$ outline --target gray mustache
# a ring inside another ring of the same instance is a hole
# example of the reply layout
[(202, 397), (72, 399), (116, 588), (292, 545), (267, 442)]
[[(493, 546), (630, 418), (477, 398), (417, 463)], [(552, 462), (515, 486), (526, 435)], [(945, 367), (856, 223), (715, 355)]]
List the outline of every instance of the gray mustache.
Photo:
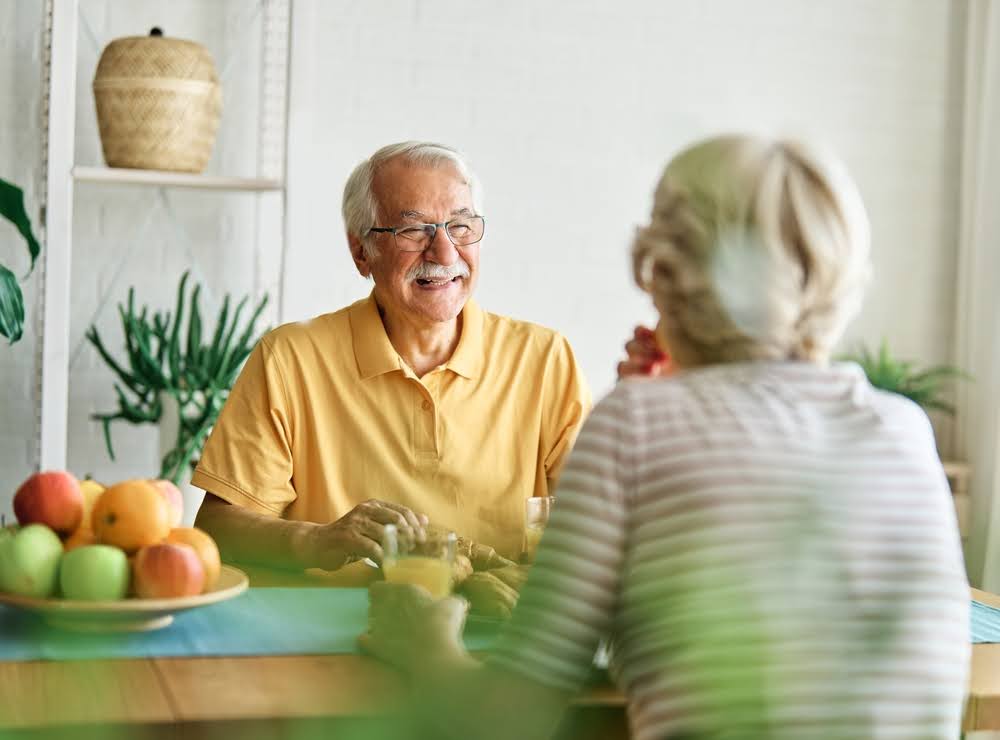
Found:
[(411, 269), (407, 275), (408, 280), (426, 279), (435, 280), (448, 280), (458, 277), (466, 278), (470, 276), (470, 269), (468, 265), (461, 257), (458, 262), (448, 267), (428, 262), (423, 262), (415, 266)]

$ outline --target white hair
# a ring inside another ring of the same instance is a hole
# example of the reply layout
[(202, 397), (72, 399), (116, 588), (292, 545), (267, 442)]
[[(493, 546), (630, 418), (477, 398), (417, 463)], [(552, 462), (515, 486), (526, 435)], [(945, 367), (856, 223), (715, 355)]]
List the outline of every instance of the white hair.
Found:
[(658, 186), (650, 224), (638, 231), (633, 249), (634, 274), (639, 285), (652, 295), (660, 313), (670, 349), (698, 364), (765, 359), (801, 359), (823, 361), (858, 310), (870, 275), (868, 222), (858, 190), (838, 161), (794, 141), (761, 139), (744, 135), (711, 138), (688, 148), (669, 163)]
[(421, 141), (406, 141), (382, 147), (371, 156), (356, 166), (346, 182), (343, 194), (342, 209), (343, 219), (347, 233), (360, 239), (368, 256), (375, 256), (375, 244), (368, 231), (375, 226), (378, 213), (378, 204), (373, 189), (374, 178), (379, 168), (390, 160), (400, 157), (415, 165), (437, 167), (451, 164), (470, 187), (475, 213), (481, 214), (481, 188), (478, 180), (461, 153), (454, 149), (437, 143)]

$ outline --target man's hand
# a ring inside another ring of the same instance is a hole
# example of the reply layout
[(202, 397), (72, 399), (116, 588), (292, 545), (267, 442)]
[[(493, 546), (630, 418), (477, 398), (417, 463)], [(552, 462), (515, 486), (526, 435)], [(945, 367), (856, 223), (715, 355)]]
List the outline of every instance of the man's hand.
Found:
[(366, 652), (409, 672), (420, 672), (433, 664), (467, 660), (467, 655), (460, 639), (469, 603), (455, 596), (434, 600), (424, 588), (415, 585), (378, 582), (369, 587), (369, 621), (368, 632), (359, 638), (359, 646)]
[(473, 566), (470, 560), (465, 555), (457, 554), (452, 565), (452, 583), (455, 588), (460, 587), (473, 572)]
[(671, 368), (669, 356), (660, 346), (654, 331), (644, 326), (636, 326), (633, 338), (626, 343), (625, 348), (627, 359), (618, 363), (617, 370), (619, 380), (631, 377), (661, 377), (667, 375)]
[(486, 571), (474, 573), (462, 583), (461, 593), (469, 600), (471, 609), (474, 613), (490, 617), (509, 619), (518, 599), (518, 593), (491, 572)]
[(400, 548), (407, 552), (416, 544), (424, 541), (426, 537), (425, 528), (428, 523), (427, 516), (416, 514), (405, 506), (379, 500), (371, 499), (360, 504), (339, 519), (331, 523), (317, 526), (309, 532), (304, 544), (305, 558), (311, 566), (333, 571), (347, 564), (367, 557), (380, 564), (383, 556), (381, 544), (384, 526), (391, 523), (397, 527)]
[(527, 579), (530, 566), (526, 565), (515, 565), (517, 564), (491, 570), (490, 574), (494, 576), (519, 593)]
[(474, 542), (463, 537), (458, 537), (456, 550), (457, 554), (467, 557), (470, 561), (475, 572), (482, 571), (514, 565), (513, 561), (507, 559), (497, 553), (495, 549), (489, 546)]

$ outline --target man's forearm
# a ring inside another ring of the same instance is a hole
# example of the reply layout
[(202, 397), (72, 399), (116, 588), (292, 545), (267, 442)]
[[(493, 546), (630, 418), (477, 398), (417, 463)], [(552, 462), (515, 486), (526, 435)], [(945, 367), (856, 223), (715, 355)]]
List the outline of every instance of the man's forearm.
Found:
[(195, 525), (209, 533), (215, 540), (224, 561), (250, 563), (277, 568), (301, 570), (314, 566), (310, 545), (315, 530), (319, 525), (310, 522), (292, 521), (266, 516), (228, 503), (208, 493), (197, 515)]

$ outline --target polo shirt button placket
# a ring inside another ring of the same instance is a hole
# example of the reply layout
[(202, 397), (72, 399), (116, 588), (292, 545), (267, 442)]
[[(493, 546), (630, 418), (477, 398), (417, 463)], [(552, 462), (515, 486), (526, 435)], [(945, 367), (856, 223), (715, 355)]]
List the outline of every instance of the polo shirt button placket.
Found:
[(423, 466), (433, 466), (438, 459), (435, 406), (434, 402), (425, 395), (420, 404), (415, 418), (416, 452)]

